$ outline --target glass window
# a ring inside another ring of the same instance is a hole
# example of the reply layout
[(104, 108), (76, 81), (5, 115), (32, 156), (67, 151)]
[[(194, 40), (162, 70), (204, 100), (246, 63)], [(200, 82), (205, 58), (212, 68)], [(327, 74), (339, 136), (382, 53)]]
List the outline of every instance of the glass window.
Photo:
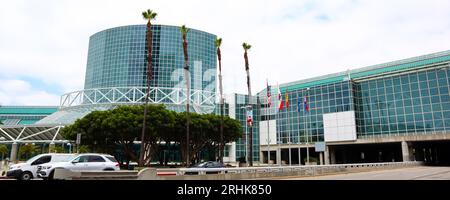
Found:
[(442, 110), (450, 110), (450, 102), (444, 102), (440, 105), (442, 105)]
[(448, 86), (448, 84), (447, 79), (438, 79), (438, 82), (439, 86)]
[(435, 80), (436, 78), (436, 73), (433, 71), (429, 71), (428, 70), (427, 75), (428, 80)]
[(412, 91), (418, 90), (419, 86), (418, 84), (413, 83), (411, 84), (410, 85)]
[(436, 104), (440, 102), (440, 100), (439, 96), (432, 96), (431, 99), (431, 103)]
[(408, 84), (409, 83), (409, 79), (407, 75), (402, 75), (401, 77), (400, 75), (401, 83), (402, 84)]
[(435, 121), (436, 120), (442, 119), (442, 113), (440, 112), (435, 112), (437, 113), (433, 113), (433, 117)]
[(394, 86), (399, 86), (400, 84), (400, 78), (397, 77), (393, 79), (393, 82)]
[(418, 81), (417, 75), (415, 72), (414, 74), (410, 74), (409, 77), (411, 83), (419, 82)]
[(89, 158), (89, 156), (80, 156), (76, 158), (71, 162), (78, 162), (79, 163), (88, 162)]
[(437, 81), (435, 80), (430, 80), (428, 83), (428, 84), (430, 88), (434, 88), (437, 87)]
[(407, 106), (414, 106), (412, 104), (412, 100), (410, 99), (404, 99), (404, 105)]
[(32, 163), (30, 164), (33, 165), (38, 165), (50, 162), (51, 161), (51, 157), (50, 155), (48, 156), (44, 156), (36, 160)]
[(110, 156), (105, 156), (106, 158), (112, 162), (118, 162), (114, 157)]

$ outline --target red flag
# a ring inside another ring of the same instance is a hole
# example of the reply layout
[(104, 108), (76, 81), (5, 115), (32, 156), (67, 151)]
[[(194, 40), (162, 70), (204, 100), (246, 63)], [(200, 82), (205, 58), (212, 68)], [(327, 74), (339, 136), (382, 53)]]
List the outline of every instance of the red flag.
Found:
[(284, 103), (283, 102), (281, 93), (279, 85), (278, 86), (278, 96), (279, 104), (278, 109), (281, 110), (282, 110), (282, 109), (284, 105), (283, 106)]

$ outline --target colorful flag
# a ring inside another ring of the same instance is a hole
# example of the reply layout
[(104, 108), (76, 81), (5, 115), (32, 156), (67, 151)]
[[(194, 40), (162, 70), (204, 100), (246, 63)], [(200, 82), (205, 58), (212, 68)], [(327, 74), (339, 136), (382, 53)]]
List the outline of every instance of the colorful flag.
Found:
[(247, 122), (249, 126), (252, 126), (253, 124), (253, 114), (252, 110), (248, 110), (247, 113)]
[(267, 102), (269, 109), (271, 106), (271, 88), (268, 84), (268, 80), (267, 82), (267, 88), (266, 86), (267, 94)]
[(300, 98), (297, 96), (298, 99), (297, 104), (297, 111), (300, 112), (302, 103), (302, 98)]
[(285, 97), (286, 101), (285, 99), (286, 103), (284, 104), (286, 104), (286, 108), (290, 107), (289, 106), (289, 102), (288, 89), (286, 91)]
[(281, 93), (279, 85), (278, 86), (278, 96), (279, 104), (278, 109), (281, 110), (282, 110), (283, 106), (283, 102)]
[(309, 110), (307, 99), (306, 95), (304, 98), (304, 108), (307, 113)]

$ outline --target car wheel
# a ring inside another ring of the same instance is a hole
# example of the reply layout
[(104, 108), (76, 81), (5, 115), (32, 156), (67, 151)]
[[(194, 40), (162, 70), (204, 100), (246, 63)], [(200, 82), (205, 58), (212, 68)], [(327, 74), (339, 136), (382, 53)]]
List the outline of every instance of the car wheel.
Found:
[(47, 180), (54, 180), (54, 170), (50, 172), (48, 176)]
[(23, 172), (20, 177), (20, 180), (31, 180), (33, 177), (33, 175), (29, 172)]

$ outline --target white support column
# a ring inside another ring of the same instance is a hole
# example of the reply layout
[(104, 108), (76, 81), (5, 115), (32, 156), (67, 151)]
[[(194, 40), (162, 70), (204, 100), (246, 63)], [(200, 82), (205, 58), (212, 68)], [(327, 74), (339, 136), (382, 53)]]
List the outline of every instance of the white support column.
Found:
[(320, 165), (323, 165), (323, 152), (319, 152), (319, 154), (320, 160), (319, 158), (320, 162)]
[(324, 157), (324, 162), (325, 160), (324, 164), (326, 165), (329, 165), (330, 163), (330, 161), (329, 148), (326, 144), (325, 148)]
[(277, 148), (276, 153), (276, 159), (277, 165), (281, 165), (281, 149), (279, 148)]
[(54, 153), (52, 152), (50, 151), (55, 148), (55, 143), (53, 142), (52, 141), (49, 145), (49, 153)]
[(401, 143), (402, 151), (403, 162), (411, 161), (410, 157), (410, 153), (409, 149), (408, 144), (406, 141), (402, 141)]
[(17, 159), (18, 146), (16, 142), (14, 142), (11, 147), (10, 161), (13, 162), (15, 162)]
[(262, 150), (262, 148), (260, 148), (260, 163), (264, 163), (264, 154)]

